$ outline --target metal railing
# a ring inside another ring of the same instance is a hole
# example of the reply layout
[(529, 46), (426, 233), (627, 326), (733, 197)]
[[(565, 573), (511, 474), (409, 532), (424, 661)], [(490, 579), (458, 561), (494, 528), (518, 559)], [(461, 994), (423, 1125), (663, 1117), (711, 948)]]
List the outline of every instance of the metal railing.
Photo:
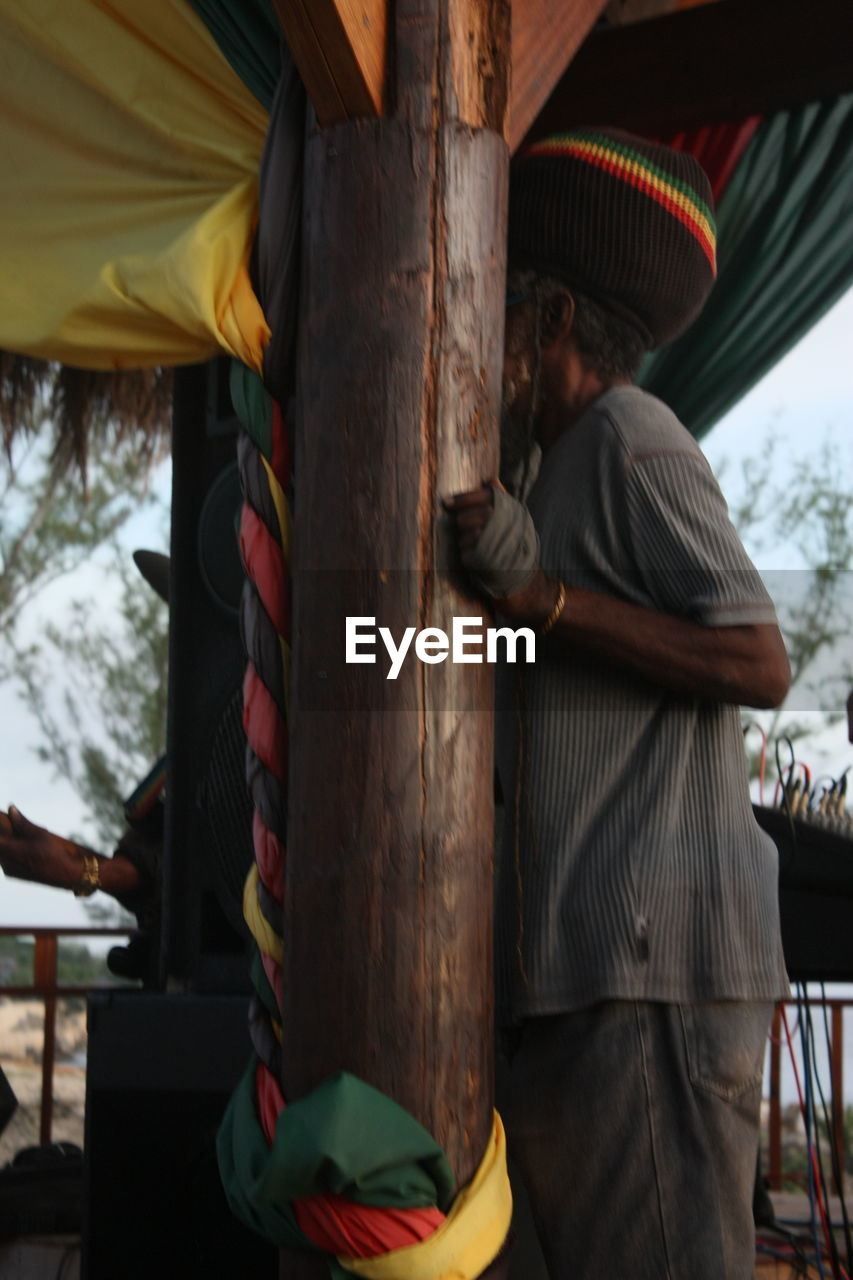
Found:
[(51, 1143), (53, 1108), (53, 1077), (56, 1053), (56, 1026), (58, 1000), (80, 996), (86, 996), (90, 990), (98, 989), (108, 983), (72, 984), (58, 984), (59, 937), (93, 938), (98, 937), (128, 937), (134, 927), (52, 927), (4, 926), (0, 929), (0, 937), (33, 938), (34, 942), (32, 983), (28, 984), (8, 984), (0, 982), (0, 997), (39, 998), (44, 1004), (44, 1019), (41, 1080), (39, 1137), (41, 1146)]
[[(44, 1004), (44, 1019), (40, 1111), (40, 1142), (45, 1145), (51, 1141), (53, 1098), (53, 1075), (56, 1052), (56, 1025), (58, 1000), (82, 995), (108, 984), (58, 984), (59, 937), (127, 937), (133, 927), (0, 927), (0, 937), (34, 938), (33, 979), (31, 984), (0, 984), (0, 997), (27, 997), (41, 999)], [(808, 1008), (827, 1008), (830, 1024), (829, 1070), (832, 1096), (838, 1103), (833, 1109), (831, 1140), (838, 1158), (837, 1167), (843, 1172), (845, 1164), (844, 1103), (844, 1014), (853, 1004), (853, 998), (828, 997), (824, 1000), (809, 997), (803, 1002)], [(782, 1106), (781, 1091), (782, 1062), (787, 1052), (780, 1006), (774, 1015), (769, 1054), (769, 1119), (768, 1168), (770, 1189), (780, 1190), (783, 1182)]]

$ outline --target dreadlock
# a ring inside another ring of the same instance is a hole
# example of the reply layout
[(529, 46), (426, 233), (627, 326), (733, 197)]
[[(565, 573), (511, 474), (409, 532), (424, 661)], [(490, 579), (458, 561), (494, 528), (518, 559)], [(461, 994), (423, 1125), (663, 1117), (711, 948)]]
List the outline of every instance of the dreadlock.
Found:
[(511, 272), (508, 284), (509, 291), (536, 297), (540, 309), (549, 296), (569, 292), (575, 305), (572, 335), (580, 353), (591, 367), (604, 379), (634, 379), (647, 349), (647, 345), (637, 326), (608, 306), (562, 280), (529, 270)]

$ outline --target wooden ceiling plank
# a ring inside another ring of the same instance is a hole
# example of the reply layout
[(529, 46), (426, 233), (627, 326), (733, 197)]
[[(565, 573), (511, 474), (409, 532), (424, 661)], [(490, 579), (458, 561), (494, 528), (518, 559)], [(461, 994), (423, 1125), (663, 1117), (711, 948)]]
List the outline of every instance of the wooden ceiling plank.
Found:
[(381, 115), (385, 96), (388, 0), (273, 0), (280, 27), (287, 41), (321, 127), (347, 119)]
[(606, 0), (518, 0), (512, 4), (512, 80), (509, 137), (511, 150), (515, 150), (531, 126), (605, 6)]
[(653, 136), (728, 120), (735, 120), (853, 91), (853, 7), (848, 0), (814, 0), (805, 16), (801, 0), (721, 0), (631, 25), (595, 31), (584, 44), (530, 128), (524, 142), (583, 123), (616, 125)]

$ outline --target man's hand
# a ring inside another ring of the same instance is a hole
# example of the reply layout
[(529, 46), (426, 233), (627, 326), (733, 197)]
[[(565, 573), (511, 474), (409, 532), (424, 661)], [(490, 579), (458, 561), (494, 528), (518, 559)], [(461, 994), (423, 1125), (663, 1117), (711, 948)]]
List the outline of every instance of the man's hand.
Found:
[(503, 599), (524, 588), (535, 573), (539, 552), (539, 540), (528, 509), (505, 491), (496, 479), (479, 488), (447, 499), (444, 504), (454, 524), (462, 562), (474, 585), (484, 593), (496, 599)]
[(490, 484), (477, 489), (454, 495), (443, 502), (454, 523), (459, 547), (463, 556), (476, 546), (494, 510), (494, 491)]
[(79, 884), (84, 870), (83, 849), (78, 845), (28, 821), (15, 807), (11, 806), (7, 814), (0, 812), (0, 866), (7, 875), (20, 879), (72, 890)]

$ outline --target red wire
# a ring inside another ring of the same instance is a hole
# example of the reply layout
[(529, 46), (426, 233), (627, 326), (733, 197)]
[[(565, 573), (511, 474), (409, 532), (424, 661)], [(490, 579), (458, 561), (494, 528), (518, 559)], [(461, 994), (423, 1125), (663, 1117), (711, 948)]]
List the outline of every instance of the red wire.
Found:
[[(818, 1206), (824, 1233), (825, 1246), (831, 1257), (830, 1230), (824, 1203), (820, 1178), (820, 1173), (814, 1143), (810, 1141), (809, 1148), (809, 1155), (812, 1168), (815, 1190), (815, 1198)], [(806, 1118), (806, 1107), (786, 1012), (783, 1004), (781, 1010), (782, 1019), (786, 1034), (802, 1117)], [(843, 1280), (850, 1280), (840, 1263), (839, 1266)]]

